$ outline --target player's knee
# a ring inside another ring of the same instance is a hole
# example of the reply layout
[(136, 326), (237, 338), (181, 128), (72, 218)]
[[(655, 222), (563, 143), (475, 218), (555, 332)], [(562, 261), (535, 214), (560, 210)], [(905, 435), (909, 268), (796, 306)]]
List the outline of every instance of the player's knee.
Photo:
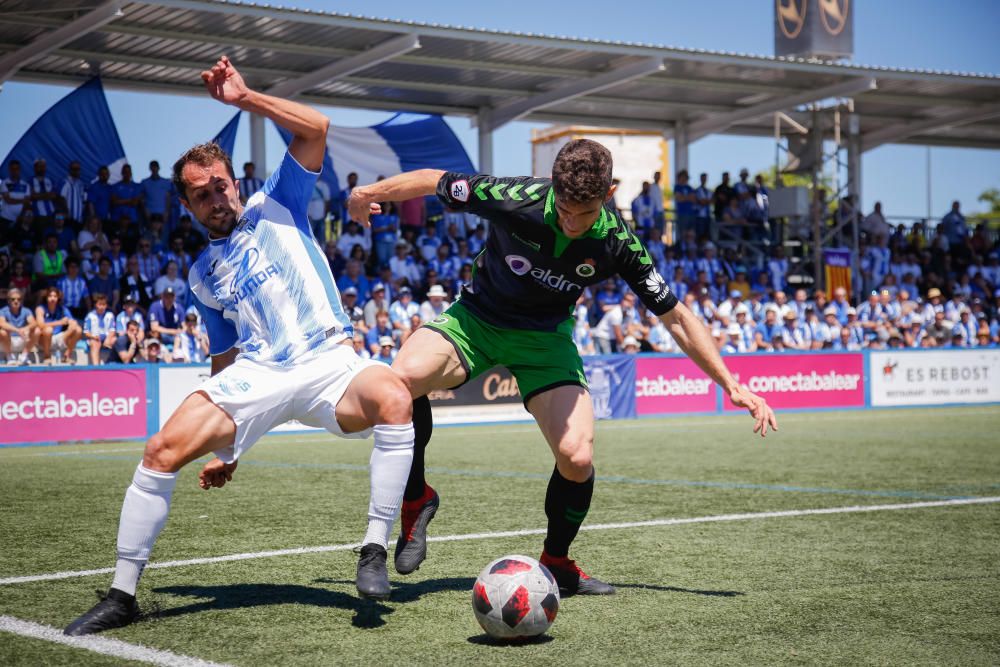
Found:
[(177, 453), (177, 448), (171, 446), (170, 440), (160, 432), (153, 435), (147, 442), (143, 458), (143, 466), (151, 470), (162, 472), (175, 472), (182, 467), (182, 462)]
[(412, 399), (409, 390), (402, 380), (393, 375), (393, 379), (384, 383), (379, 389), (376, 423), (381, 424), (406, 424), (412, 420)]
[(563, 463), (562, 467), (572, 474), (569, 478), (575, 481), (584, 481), (591, 475), (592, 467), (593, 439), (591, 435), (584, 433), (567, 434), (560, 443), (559, 452)]

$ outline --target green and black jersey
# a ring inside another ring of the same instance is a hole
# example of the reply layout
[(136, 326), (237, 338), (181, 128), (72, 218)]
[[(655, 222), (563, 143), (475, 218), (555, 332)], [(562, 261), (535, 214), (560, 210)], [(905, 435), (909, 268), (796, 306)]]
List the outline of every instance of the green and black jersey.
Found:
[(461, 303), (481, 319), (495, 326), (508, 328), (553, 331), (567, 319), (584, 288), (619, 273), (648, 309), (659, 315), (669, 312), (678, 302), (655, 267), (647, 251), (632, 230), (606, 205), (595, 225), (582, 237), (570, 240), (558, 227), (551, 180), (526, 177), (501, 178), (485, 175), (470, 175), (448, 172), (439, 180), (437, 191), (438, 198), (450, 209), (473, 213), (490, 221), (489, 235), (484, 249), (475, 260), (473, 282), (462, 291)]

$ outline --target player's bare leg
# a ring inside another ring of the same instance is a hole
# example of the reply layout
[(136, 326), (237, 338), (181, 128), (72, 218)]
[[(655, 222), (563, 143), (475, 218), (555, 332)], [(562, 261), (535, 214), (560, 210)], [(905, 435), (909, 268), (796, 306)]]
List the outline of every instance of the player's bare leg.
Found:
[(84, 635), (130, 624), (139, 616), (139, 609), (135, 597), (136, 588), (155, 541), (166, 522), (178, 471), (189, 462), (210, 452), (229, 446), (234, 440), (237, 428), (230, 416), (199, 391), (188, 396), (168, 420), (162, 430), (148, 439), (141, 464), (137, 468), (122, 507), (117, 544), (117, 559), (113, 583), (106, 597), (67, 627), (64, 632), (70, 635)]
[(556, 459), (556, 465), (548, 485), (545, 503), (548, 526), (541, 562), (550, 569), (564, 594), (582, 594), (603, 595), (615, 593), (615, 588), (587, 575), (568, 557), (568, 550), (589, 510), (594, 487), (594, 469), (592, 464), (594, 431), (594, 418), (591, 398), (588, 391), (577, 385), (563, 385), (536, 395), (526, 405), (538, 424)]
[(401, 529), (394, 556), (394, 565), (398, 573), (406, 574), (416, 571), (426, 556), (426, 529), (439, 507), (439, 497), (436, 491), (426, 483), (424, 454), (433, 430), (432, 412), (427, 394), (432, 391), (452, 388), (461, 384), (466, 380), (467, 373), (453, 345), (437, 331), (421, 328), (413, 333), (403, 345), (392, 366), (407, 387), (413, 399), (414, 455), (404, 496), (401, 521)]
[(374, 426), (375, 441), (370, 462), (370, 483), (371, 487), (367, 531), (361, 547), (356, 580), (357, 589), (362, 596), (377, 599), (388, 599), (391, 591), (386, 565), (388, 540), (403, 499), (403, 493), (413, 457), (414, 432), (411, 421), (412, 403), (408, 389), (399, 377), (386, 365), (365, 367), (352, 381), (336, 407), (337, 422), (345, 433), (358, 432)]

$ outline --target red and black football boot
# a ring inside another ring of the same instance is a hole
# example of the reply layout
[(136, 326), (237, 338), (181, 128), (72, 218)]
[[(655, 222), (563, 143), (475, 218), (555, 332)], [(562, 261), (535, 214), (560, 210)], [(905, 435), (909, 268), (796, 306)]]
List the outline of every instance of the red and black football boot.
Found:
[(396, 545), (394, 557), (394, 567), (399, 574), (408, 574), (418, 569), (420, 565), (426, 558), (427, 542), (427, 526), (433, 518), (439, 506), (440, 499), (436, 491), (430, 485), (425, 485), (424, 495), (420, 498), (412, 501), (404, 501), (401, 514), (401, 532)]
[(579, 595), (610, 595), (615, 593), (616, 589), (611, 585), (590, 576), (585, 573), (576, 565), (575, 561), (566, 557), (553, 557), (543, 551), (540, 561), (552, 574), (555, 578), (560, 590), (560, 594), (564, 596)]

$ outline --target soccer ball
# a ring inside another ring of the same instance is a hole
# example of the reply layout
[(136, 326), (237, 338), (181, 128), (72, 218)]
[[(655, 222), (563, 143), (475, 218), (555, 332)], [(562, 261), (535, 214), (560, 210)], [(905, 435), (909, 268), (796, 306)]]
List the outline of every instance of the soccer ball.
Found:
[(551, 572), (535, 559), (520, 555), (508, 555), (493, 561), (482, 570), (475, 583), (472, 593), (472, 604), (476, 618), (483, 630), (493, 638), (508, 640), (527, 639), (543, 634), (551, 625), (557, 614), (560, 600), (558, 586)]

